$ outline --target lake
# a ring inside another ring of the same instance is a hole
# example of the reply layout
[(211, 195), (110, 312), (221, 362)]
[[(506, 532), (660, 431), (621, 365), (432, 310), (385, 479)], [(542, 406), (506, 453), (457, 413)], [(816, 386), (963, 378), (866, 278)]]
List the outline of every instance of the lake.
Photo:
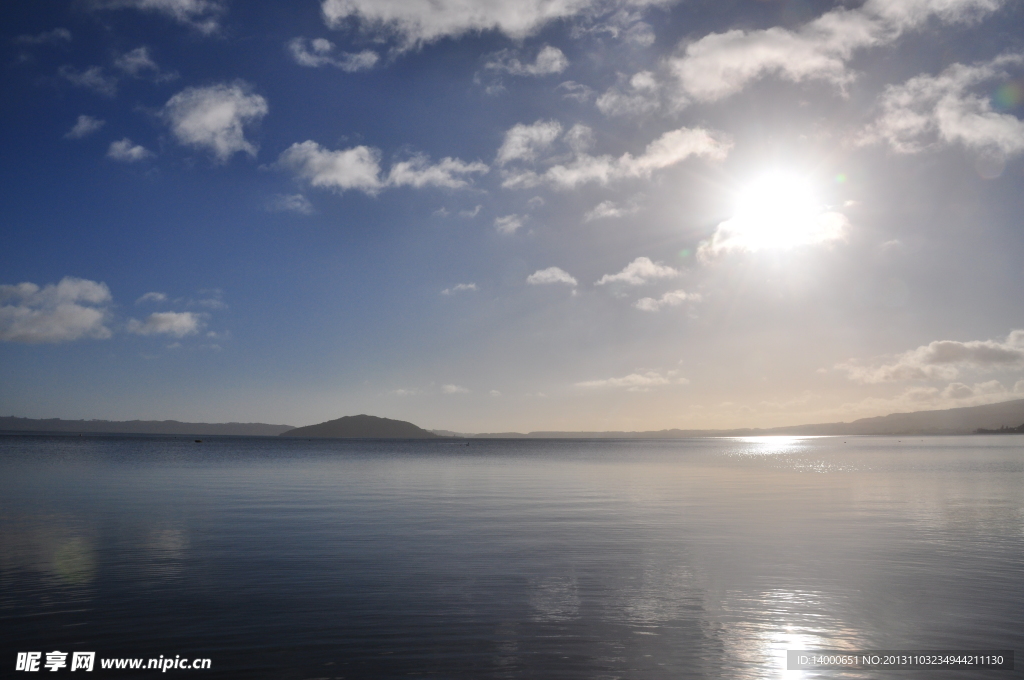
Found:
[[(786, 671), (786, 649), (1024, 650), (1024, 436), (795, 438), (785, 437), (666, 440), (527, 440), (351, 441), (226, 437), (38, 436), (0, 435), (0, 610), (4, 667), (10, 673), (18, 652), (95, 651), (97, 658), (210, 658), (210, 670), (168, 670), (169, 675), (215, 678), (761, 678), (1024, 677), (1022, 658), (1014, 670), (856, 671)], [(88, 677), (154, 677), (155, 670), (101, 670)]]

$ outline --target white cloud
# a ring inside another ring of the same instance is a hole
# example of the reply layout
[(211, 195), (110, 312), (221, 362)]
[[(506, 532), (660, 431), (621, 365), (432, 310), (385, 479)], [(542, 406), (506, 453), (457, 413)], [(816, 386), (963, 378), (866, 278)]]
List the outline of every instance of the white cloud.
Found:
[(651, 71), (642, 71), (633, 75), (625, 86), (617, 85), (610, 88), (596, 100), (596, 107), (607, 116), (638, 116), (655, 111), (660, 107), (660, 87)]
[(267, 102), (261, 95), (250, 93), (251, 89), (246, 83), (239, 81), (232, 84), (221, 84), (204, 87), (188, 87), (175, 95), (165, 104), (163, 116), (170, 126), (173, 134), (181, 144), (211, 151), (219, 162), (226, 162), (234, 153), (243, 152), (255, 157), (258, 148), (244, 137), (245, 127), (259, 122), (268, 112)]
[(503, 72), (516, 76), (542, 76), (560, 73), (568, 67), (569, 63), (563, 52), (556, 47), (546, 45), (539, 51), (533, 63), (523, 64), (510, 50), (503, 50), (497, 53), (485, 64), (484, 68), (499, 72)]
[(737, 29), (708, 35), (687, 45), (681, 55), (668, 60), (668, 65), (678, 78), (684, 95), (700, 101), (714, 101), (738, 92), (751, 82), (772, 74), (794, 82), (821, 80), (842, 88), (855, 77), (846, 67), (855, 50), (892, 43), (905, 31), (921, 27), (933, 18), (946, 23), (959, 23), (971, 21), (996, 10), (1003, 4), (1003, 0), (868, 0), (856, 9), (836, 8), (794, 30), (777, 27), (761, 30), (746, 31)]
[(297, 64), (308, 67), (333, 66), (347, 72), (355, 72), (371, 69), (379, 60), (377, 53), (371, 50), (366, 50), (356, 53), (350, 53), (342, 52), (335, 55), (335, 45), (328, 40), (321, 38), (310, 40), (300, 37), (291, 40), (287, 45), (289, 51)]
[(553, 120), (548, 121), (538, 120), (530, 125), (518, 124), (507, 130), (502, 144), (497, 153), (495, 161), (500, 166), (515, 160), (528, 161), (536, 159), (538, 153), (548, 148), (558, 137), (562, 129), (561, 123)]
[(429, 186), (448, 188), (463, 188), (471, 183), (465, 176), (475, 174), (486, 174), (489, 170), (488, 166), (481, 162), (467, 163), (461, 160), (447, 157), (432, 166), (425, 155), (417, 155), (410, 159), (392, 164), (386, 183), (390, 186), (411, 186), (417, 188)]
[(159, 71), (157, 64), (151, 58), (146, 45), (119, 56), (114, 61), (114, 65), (121, 70), (131, 75), (136, 76), (143, 72), (148, 70)]
[(1012, 77), (1005, 67), (1024, 65), (1024, 54), (1006, 54), (987, 62), (973, 65), (954, 64), (937, 76), (919, 75), (902, 84), (888, 86), (880, 99), (881, 114), (864, 132), (860, 141), (865, 144), (884, 142), (897, 152), (913, 153), (933, 145), (958, 143), (970, 149), (1010, 156), (1024, 152), (1024, 122), (1012, 115), (993, 111), (987, 93), (983, 96), (970, 92), (972, 88), (989, 81)]
[(219, 0), (90, 0), (89, 5), (94, 9), (115, 9), (130, 8), (162, 14), (181, 24), (189, 26), (204, 34), (213, 34), (219, 30), (219, 18), (225, 11), (225, 4)]
[(584, 21), (572, 27), (571, 34), (573, 38), (579, 38), (587, 34), (607, 35), (615, 39), (619, 39), (636, 48), (645, 48), (650, 46), (654, 43), (656, 38), (652, 26), (643, 20), (643, 14), (638, 11), (631, 11), (628, 4), (607, 18), (593, 25), (585, 25)]
[(639, 209), (638, 205), (621, 206), (610, 200), (604, 200), (584, 215), (584, 221), (588, 222), (599, 219), (616, 218), (636, 213)]
[(134, 319), (130, 319), (127, 326), (129, 332), (140, 335), (146, 335), (165, 334), (180, 338), (188, 335), (197, 334), (203, 325), (203, 315), (190, 312), (159, 312), (151, 314), (144, 322)]
[(140, 145), (136, 145), (127, 137), (111, 143), (107, 153), (107, 157), (121, 162), (132, 163), (141, 161), (153, 156), (154, 154)]
[(628, 152), (617, 158), (608, 155), (594, 156), (579, 151), (575, 152), (573, 160), (567, 163), (554, 165), (542, 173), (526, 170), (507, 171), (502, 185), (506, 188), (531, 188), (545, 183), (557, 189), (571, 189), (590, 182), (606, 184), (614, 180), (629, 178), (648, 178), (656, 171), (675, 165), (692, 156), (697, 156), (715, 160), (723, 160), (733, 145), (720, 134), (701, 128), (684, 128), (668, 131), (649, 144), (642, 155), (635, 157)]
[(70, 139), (81, 139), (99, 130), (105, 124), (104, 120), (98, 119), (85, 114), (79, 116), (74, 126), (65, 134), (65, 138)]
[(134, 77), (140, 78), (146, 75), (159, 82), (173, 80), (178, 77), (176, 73), (163, 73), (150, 55), (148, 47), (142, 46), (118, 56), (114, 61), (114, 66), (120, 70)]
[[(492, 0), (323, 0), (321, 5), (326, 24), (330, 27), (339, 28), (352, 20), (357, 20), (365, 32), (384, 37), (397, 36), (401, 49), (408, 49), (446, 37), (456, 37), (469, 32), (496, 30), (518, 40), (533, 34), (549, 22), (583, 13), (599, 11), (607, 6), (600, 0), (520, 0), (516, 2), (496, 2)], [(656, 0), (629, 0), (623, 4), (634, 6), (654, 4)]]
[(445, 394), (464, 394), (471, 392), (467, 388), (452, 384), (447, 384), (442, 386), (442, 392)]
[(440, 294), (449, 296), (455, 293), (467, 291), (474, 291), (478, 290), (476, 283), (461, 283), (452, 287), (442, 290)]
[(373, 195), (388, 187), (410, 186), (416, 188), (428, 187), (459, 188), (469, 185), (468, 175), (486, 173), (489, 169), (487, 165), (479, 162), (469, 163), (448, 157), (431, 166), (425, 155), (417, 155), (408, 160), (394, 163), (386, 179), (381, 177), (380, 151), (365, 145), (337, 151), (329, 150), (312, 141), (294, 144), (283, 152), (277, 161), (277, 165), (293, 172), (295, 176), (315, 187), (331, 189), (338, 191), (357, 190)]
[(300, 179), (315, 187), (343, 191), (353, 189), (374, 195), (384, 187), (380, 177), (380, 151), (366, 146), (359, 146), (344, 150), (332, 151), (321, 146), (315, 142), (308, 140), (301, 143), (295, 143), (281, 154), (277, 162), (279, 166), (290, 170)]
[(471, 210), (462, 210), (458, 213), (460, 217), (467, 218), (473, 218), (477, 216), (482, 208), (482, 205), (478, 204)]
[(164, 302), (168, 299), (166, 294), (159, 292), (148, 292), (139, 298), (138, 298), (135, 303), (137, 305), (148, 302), (155, 302), (157, 303)]
[(313, 205), (302, 193), (286, 195), (280, 194), (275, 196), (268, 204), (268, 209), (273, 211), (282, 212), (294, 212), (306, 215), (311, 215), (314, 211)]
[(494, 227), (499, 233), (506, 234), (513, 234), (524, 225), (524, 218), (516, 214), (512, 214), (505, 216), (496, 218), (494, 222)]
[(591, 389), (606, 389), (611, 388), (624, 389), (631, 392), (637, 392), (648, 391), (652, 388), (666, 386), (674, 384), (686, 384), (690, 382), (685, 378), (678, 376), (678, 372), (673, 370), (663, 374), (655, 371), (649, 371), (642, 373), (633, 373), (623, 377), (587, 381), (576, 383), (576, 386)]
[(19, 35), (13, 40), (19, 44), (33, 45), (48, 44), (56, 44), (68, 42), (72, 41), (72, 35), (68, 29), (58, 27), (48, 31), (33, 35)]
[(556, 91), (563, 91), (562, 97), (566, 99), (572, 99), (584, 104), (594, 98), (595, 92), (593, 89), (583, 84), (572, 81), (566, 81), (561, 83), (556, 87)]
[(554, 266), (545, 269), (536, 271), (527, 278), (527, 283), (533, 285), (538, 285), (558, 283), (564, 283), (573, 286), (577, 286), (577, 280), (565, 271), (558, 267)]
[(611, 283), (623, 283), (629, 285), (642, 285), (657, 280), (677, 277), (682, 273), (668, 266), (655, 263), (648, 258), (641, 256), (631, 262), (618, 273), (613, 275), (605, 274), (594, 285), (605, 285)]
[(58, 70), (58, 74), (66, 80), (76, 86), (92, 90), (100, 94), (111, 97), (115, 95), (117, 90), (117, 79), (104, 73), (103, 67), (93, 66), (81, 71), (70, 65), (63, 65)]
[(28, 343), (54, 343), (74, 340), (85, 337), (103, 339), (111, 337), (111, 331), (104, 325), (108, 314), (106, 307), (112, 300), (107, 284), (71, 277), (66, 277), (57, 284), (49, 284), (41, 288), (35, 284), (26, 282), (15, 285), (0, 285), (0, 340), (4, 341)]
[(853, 360), (836, 365), (837, 369), (845, 371), (849, 379), (862, 383), (877, 383), (908, 380), (922, 380), (933, 379), (954, 380), (962, 369), (990, 370), (1003, 369), (1015, 369), (1024, 366), (1024, 330), (1013, 330), (1004, 341), (990, 340), (961, 342), (947, 340), (935, 341), (904, 353), (880, 365), (866, 366), (861, 362)]
[(687, 293), (683, 290), (676, 290), (664, 293), (660, 298), (654, 298), (648, 297), (637, 300), (633, 306), (643, 311), (653, 312), (657, 312), (666, 307), (671, 307), (678, 306), (688, 301), (693, 302), (700, 302), (701, 296), (695, 293)]

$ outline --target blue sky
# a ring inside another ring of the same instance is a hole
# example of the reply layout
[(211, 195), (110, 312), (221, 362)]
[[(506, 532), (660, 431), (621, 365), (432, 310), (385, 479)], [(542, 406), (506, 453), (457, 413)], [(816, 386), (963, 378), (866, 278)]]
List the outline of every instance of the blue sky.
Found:
[(757, 0), (731, 2), (364, 0), (242, 3), (225, 0), (77, 0), (9, 3), (4, 7), (0, 283), (0, 414), (36, 417), (258, 421), (300, 425), (365, 412), (458, 431), (700, 428), (785, 425), (1024, 398), (1024, 195), (1024, 8), (1005, 0), (894, 0), (845, 3)]

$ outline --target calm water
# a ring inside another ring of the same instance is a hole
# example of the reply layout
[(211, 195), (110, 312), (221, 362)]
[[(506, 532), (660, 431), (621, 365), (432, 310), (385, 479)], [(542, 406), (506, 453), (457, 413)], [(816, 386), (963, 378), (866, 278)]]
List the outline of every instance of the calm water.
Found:
[[(13, 673), (16, 651), (96, 651), (99, 657), (209, 657), (212, 671), (168, 671), (174, 676), (262, 678), (529, 678), (1024, 677), (1019, 657), (1016, 671), (786, 672), (784, 650), (814, 648), (885, 649), (1013, 649), (1024, 655), (1024, 436), (941, 438), (785, 438), (658, 441), (498, 441), (444, 442), (296, 441), (254, 438), (90, 437), (0, 436), (0, 600), (4, 677)], [(156, 672), (98, 671), (84, 677), (153, 677)]]

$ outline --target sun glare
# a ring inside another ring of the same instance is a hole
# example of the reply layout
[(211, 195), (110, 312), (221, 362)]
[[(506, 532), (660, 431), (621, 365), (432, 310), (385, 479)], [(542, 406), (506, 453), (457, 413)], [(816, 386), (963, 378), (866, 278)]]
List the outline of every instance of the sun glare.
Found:
[(769, 249), (780, 250), (842, 238), (848, 220), (841, 214), (829, 211), (815, 192), (813, 183), (807, 178), (791, 172), (777, 170), (761, 175), (738, 192), (733, 217), (720, 225), (711, 248), (717, 250), (738, 249), (752, 251)]

